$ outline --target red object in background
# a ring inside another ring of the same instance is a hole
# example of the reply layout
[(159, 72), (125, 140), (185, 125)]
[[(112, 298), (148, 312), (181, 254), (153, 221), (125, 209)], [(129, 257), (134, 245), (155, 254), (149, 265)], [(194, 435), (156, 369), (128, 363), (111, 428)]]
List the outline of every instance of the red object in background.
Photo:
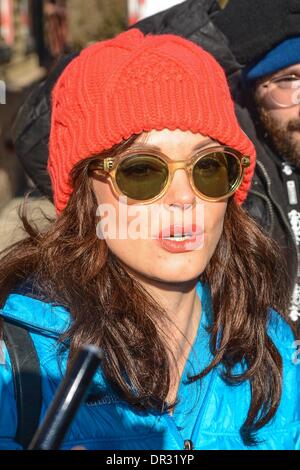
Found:
[(14, 41), (14, 33), (13, 10), (13, 0), (2, 0), (0, 3), (0, 21), (1, 35), (3, 39), (8, 46), (12, 46), (12, 45)]

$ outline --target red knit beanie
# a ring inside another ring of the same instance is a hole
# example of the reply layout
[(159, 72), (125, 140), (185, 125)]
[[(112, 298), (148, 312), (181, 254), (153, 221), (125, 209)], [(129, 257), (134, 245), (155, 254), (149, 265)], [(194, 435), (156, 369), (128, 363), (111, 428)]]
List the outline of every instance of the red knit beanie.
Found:
[(131, 29), (110, 40), (99, 42), (88, 47), (66, 67), (54, 88), (52, 98), (52, 112), (48, 169), (51, 178), (57, 212), (61, 212), (66, 206), (72, 190), (69, 177), (72, 169), (76, 163), (114, 145), (131, 136), (146, 131), (167, 129), (172, 130), (178, 129), (206, 135), (251, 157), (251, 165), (246, 171), (243, 182), (235, 195), (238, 202), (242, 203), (246, 197), (254, 171), (255, 161), (255, 151), (254, 146), (239, 126), (234, 111), (234, 107), (223, 70), (213, 57), (198, 46), (190, 41), (174, 35), (145, 35), (137, 29)]

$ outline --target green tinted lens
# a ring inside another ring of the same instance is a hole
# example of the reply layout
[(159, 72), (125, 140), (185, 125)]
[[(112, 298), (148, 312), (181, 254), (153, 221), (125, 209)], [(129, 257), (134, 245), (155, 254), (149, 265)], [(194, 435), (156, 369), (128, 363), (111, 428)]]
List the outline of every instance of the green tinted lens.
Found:
[(149, 155), (137, 154), (125, 158), (119, 165), (116, 174), (116, 182), (121, 192), (129, 198), (142, 201), (143, 200), (152, 199), (162, 192), (168, 180), (168, 167), (166, 163), (158, 157)]
[(216, 198), (224, 196), (230, 193), (235, 187), (239, 181), (241, 172), (241, 168), (237, 158), (232, 154), (224, 152), (214, 152), (201, 158), (195, 165), (193, 169), (194, 186), (204, 195), (208, 197)]

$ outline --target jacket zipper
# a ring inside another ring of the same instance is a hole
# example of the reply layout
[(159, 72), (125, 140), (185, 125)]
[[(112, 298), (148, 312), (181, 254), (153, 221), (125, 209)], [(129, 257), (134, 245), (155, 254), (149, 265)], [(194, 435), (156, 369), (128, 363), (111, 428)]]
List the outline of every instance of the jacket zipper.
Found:
[(209, 401), (209, 397), (211, 393), (212, 389), (216, 383), (215, 377), (218, 372), (216, 368), (211, 372), (211, 376), (199, 411), (196, 420), (190, 439), (183, 439), (181, 434), (176, 425), (174, 418), (170, 415), (168, 413), (164, 414), (164, 417), (167, 422), (170, 431), (178, 444), (179, 448), (186, 450), (194, 450), (195, 444), (198, 440), (200, 432), (201, 424), (202, 424)]
[(192, 429), (191, 442), (191, 443), (194, 448), (194, 443), (198, 442), (199, 441), (200, 429), (203, 422), (209, 401), (209, 397), (211, 396), (211, 393), (216, 384), (216, 376), (218, 372), (217, 368), (214, 368), (211, 373), (211, 377), (203, 400), (198, 414), (196, 420), (193, 430)]
[(174, 418), (168, 413), (167, 413), (163, 415), (165, 420), (166, 420), (169, 430), (175, 439), (179, 449), (185, 449), (186, 443), (176, 425)]
[(190, 440), (184, 440), (184, 450), (192, 450), (194, 449), (193, 444), (194, 443)]

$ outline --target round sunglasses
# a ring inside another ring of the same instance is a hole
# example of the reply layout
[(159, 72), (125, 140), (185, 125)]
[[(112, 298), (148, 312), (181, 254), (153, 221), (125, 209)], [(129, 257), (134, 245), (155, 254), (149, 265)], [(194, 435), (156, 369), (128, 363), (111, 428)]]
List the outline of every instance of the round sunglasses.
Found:
[(126, 196), (128, 204), (139, 203), (151, 203), (162, 197), (168, 189), (172, 181), (175, 171), (179, 169), (185, 169), (189, 177), (190, 184), (197, 195), (202, 199), (215, 202), (228, 198), (237, 190), (242, 181), (245, 168), (250, 166), (250, 157), (244, 155), (236, 150), (226, 146), (214, 146), (199, 151), (188, 160), (174, 161), (161, 152), (155, 150), (142, 148), (134, 148), (112, 158), (108, 157), (102, 160), (94, 161), (89, 165), (89, 173), (100, 178), (109, 178), (113, 188), (117, 195)]

